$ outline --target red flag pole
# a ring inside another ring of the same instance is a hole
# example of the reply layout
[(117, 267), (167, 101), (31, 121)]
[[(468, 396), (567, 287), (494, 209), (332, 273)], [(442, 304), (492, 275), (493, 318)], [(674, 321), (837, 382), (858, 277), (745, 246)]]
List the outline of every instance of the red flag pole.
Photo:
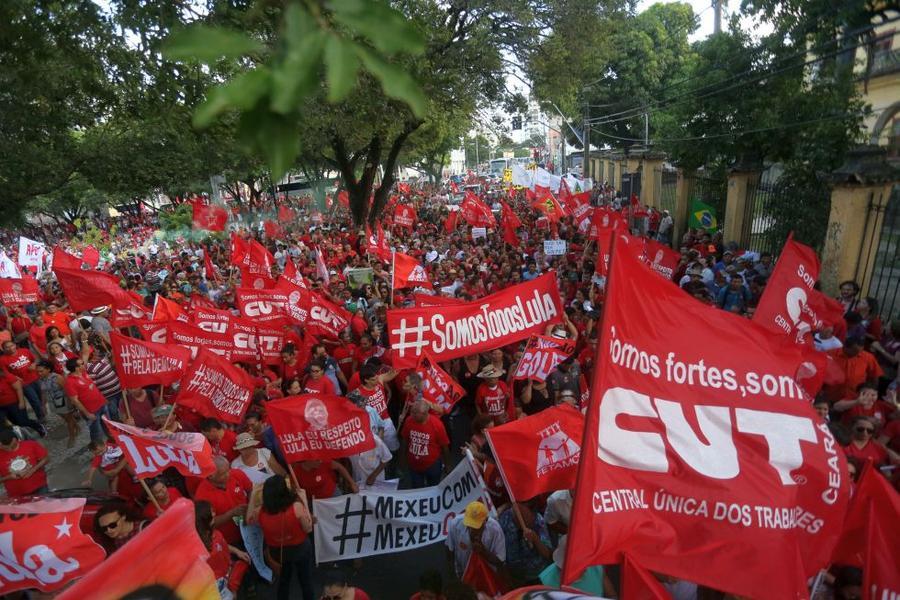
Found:
[(146, 493), (149, 499), (161, 515), (164, 511), (156, 499), (153, 495), (147, 484), (145, 479), (139, 479), (140, 484)]
[(518, 504), (509, 485), (500, 460), (499, 459), (489, 434), (489, 430), (485, 430), (485, 436), (487, 440), (499, 471), (504, 486), (510, 498), (513, 511), (520, 528), (523, 533), (528, 529), (521, 514)]

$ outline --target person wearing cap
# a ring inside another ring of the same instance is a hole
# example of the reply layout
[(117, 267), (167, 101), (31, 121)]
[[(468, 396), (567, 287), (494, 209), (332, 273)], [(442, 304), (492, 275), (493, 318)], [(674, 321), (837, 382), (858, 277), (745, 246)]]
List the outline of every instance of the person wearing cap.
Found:
[(472, 553), (475, 552), (495, 570), (502, 566), (506, 558), (506, 545), (503, 531), (498, 521), (490, 516), (486, 505), (478, 500), (468, 504), (463, 514), (457, 516), (450, 520), (447, 526), (447, 537), (445, 543), (448, 553), (448, 561), (457, 577), (462, 577), (465, 571)]
[(155, 407), (151, 411), (151, 415), (154, 425), (154, 429), (161, 431), (168, 419), (168, 426), (166, 429), (167, 432), (177, 432), (181, 427), (176, 417), (170, 419), (168, 418), (174, 407), (170, 404), (163, 403)]
[(93, 317), (91, 321), (91, 328), (93, 332), (97, 334), (108, 344), (110, 344), (109, 334), (113, 329), (108, 319), (109, 313), (109, 306), (101, 306), (91, 310), (91, 314)]
[(254, 485), (262, 483), (272, 475), (286, 476), (286, 472), (278, 462), (269, 449), (260, 446), (260, 444), (250, 432), (244, 432), (237, 435), (234, 448), (240, 455), (231, 462), (231, 468), (243, 471)]
[(485, 414), (491, 416), (496, 426), (515, 419), (515, 407), (512, 396), (506, 383), (500, 380), (506, 371), (489, 364), (476, 376), (484, 381), (478, 387), (476, 391), (475, 403), (477, 414)]

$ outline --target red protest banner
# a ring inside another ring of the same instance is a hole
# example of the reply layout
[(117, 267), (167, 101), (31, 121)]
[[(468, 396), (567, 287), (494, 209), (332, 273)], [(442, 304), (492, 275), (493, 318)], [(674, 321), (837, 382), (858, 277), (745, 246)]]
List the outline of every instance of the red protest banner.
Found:
[(306, 294), (308, 305), (308, 319), (306, 323), (307, 330), (313, 335), (330, 339), (337, 340), (341, 331), (347, 328), (350, 324), (351, 314), (345, 309), (331, 302), (315, 291), (309, 290)]
[(459, 298), (435, 295), (431, 295), (420, 293), (414, 293), (413, 298), (415, 303), (415, 307), (422, 308), (437, 306), (459, 305), (465, 303), (464, 299)]
[(584, 418), (578, 410), (566, 404), (561, 404), (535, 414), (488, 429), (486, 434), (496, 460), (511, 497), (523, 501), (543, 493), (574, 488), (581, 448), (580, 444), (584, 430)]
[(422, 395), (424, 399), (440, 406), (444, 409), (445, 414), (450, 412), (455, 403), (466, 394), (465, 389), (438, 365), (426, 351), (422, 355), (414, 371), (422, 377), (423, 386)]
[(32, 277), (28, 275), (24, 275), (19, 279), (12, 279), (4, 278), (0, 279), (0, 304), (9, 305), (21, 305), (40, 301), (40, 290), (37, 281)]
[(301, 274), (297, 270), (292, 259), (288, 258), (285, 263), (285, 266), (283, 272), (279, 281), (285, 280), (294, 285), (295, 286), (306, 289), (308, 288)]
[(52, 270), (55, 271), (59, 268), (63, 268), (76, 270), (80, 270), (83, 262), (82, 258), (78, 257), (57, 246), (55, 246), (52, 255)]
[(481, 227), (492, 228), (496, 227), (496, 220), (490, 207), (479, 198), (474, 193), (467, 191), (463, 201), (459, 207), (461, 215), (472, 227)]
[(618, 228), (619, 224), (624, 221), (621, 214), (613, 210), (606, 207), (595, 207), (592, 213), (592, 221), (589, 230), (590, 239), (596, 240), (601, 229), (613, 229)]
[(249, 374), (218, 355), (201, 348), (181, 379), (178, 395), (176, 401), (180, 404), (194, 409), (201, 414), (231, 423), (241, 423), (243, 416), (250, 404), (254, 387), (253, 379)]
[(375, 448), (367, 412), (343, 397), (318, 394), (305, 394), (268, 402), (266, 407), (270, 422), (288, 462), (307, 460), (332, 459), (354, 455)]
[(193, 325), (208, 332), (223, 334), (227, 333), (233, 320), (235, 317), (230, 311), (204, 307), (194, 307), (191, 312), (190, 318)]
[(208, 331), (192, 325), (178, 321), (167, 323), (165, 341), (170, 344), (179, 344), (190, 349), (193, 357), (196, 357), (201, 348), (221, 356), (227, 360), (231, 359), (234, 350), (232, 337), (230, 332), (222, 333)]
[(212, 450), (208, 441), (202, 434), (185, 432), (169, 433), (136, 427), (108, 420), (105, 416), (104, 422), (117, 444), (123, 451), (137, 478), (142, 479), (156, 476), (172, 466), (184, 476), (193, 477), (205, 477), (215, 472)]
[(193, 600), (218, 600), (220, 596), (213, 571), (207, 563), (209, 552), (197, 534), (193, 502), (180, 497), (165, 512), (78, 582), (58, 596), (56, 600), (105, 600), (129, 598), (189, 598)]
[[(563, 577), (565, 583), (575, 580), (588, 565), (618, 563), (626, 552), (648, 570), (692, 581), (728, 593), (755, 598), (789, 598), (805, 596), (807, 578), (827, 564), (841, 527), (848, 496), (847, 462), (826, 424), (813, 411), (795, 377), (804, 359), (800, 348), (738, 316), (702, 304), (660, 278), (634, 257), (617, 236), (613, 245), (609, 283), (582, 448), (592, 449), (581, 458)], [(683, 317), (692, 320), (690, 335), (685, 335)]]
[(266, 289), (236, 288), (235, 297), (238, 308), (243, 316), (257, 323), (269, 326), (280, 326), (294, 324), (304, 324), (307, 314), (300, 306), (304, 299), (300, 290), (288, 293), (280, 289)]
[(446, 306), (440, 311), (418, 308), (387, 310), (388, 329), (394, 368), (414, 367), (424, 350), (428, 350), (437, 360), (444, 361), (470, 354), (482, 352), (518, 341), (545, 329), (548, 324), (562, 321), (563, 311), (555, 273), (548, 273), (530, 281), (510, 287), (476, 301)]
[(536, 335), (532, 335), (515, 370), (513, 378), (517, 380), (526, 379), (532, 379), (539, 382), (544, 382), (552, 371), (571, 354), (574, 349), (571, 344), (558, 338)]
[(417, 218), (417, 214), (415, 208), (410, 205), (402, 204), (398, 204), (395, 209), (394, 214), (394, 221), (396, 225), (412, 230), (416, 224)]
[(157, 322), (180, 321), (185, 322), (189, 322), (189, 317), (178, 303), (168, 299), (157, 293), (154, 302), (154, 306), (151, 315), (151, 320)]
[(92, 271), (54, 267), (54, 272), (71, 308), (76, 311), (88, 310), (105, 305), (121, 308), (129, 307), (134, 303), (134, 299), (119, 285), (119, 279), (112, 275), (97, 271)]
[(231, 333), (233, 337), (234, 349), (232, 356), (232, 362), (242, 362), (272, 364), (277, 363), (280, 359), (280, 352), (284, 342), (285, 333), (283, 329), (267, 327), (258, 327), (251, 320), (240, 318), (234, 318), (231, 324)]
[[(376, 233), (372, 232), (368, 224), (366, 226), (366, 239), (365, 252), (376, 256), (383, 261), (388, 261), (391, 257), (391, 250), (387, 242), (382, 225), (379, 221), (376, 226)], [(327, 280), (327, 276), (322, 278)]]
[(672, 281), (681, 258), (680, 253), (667, 246), (649, 238), (644, 238), (644, 260), (652, 270), (669, 281)]
[(814, 249), (793, 240), (792, 234), (786, 242), (753, 316), (753, 321), (772, 331), (787, 334), (797, 343), (811, 343), (811, 334), (825, 323), (833, 325), (843, 319), (844, 309), (838, 301), (827, 297), (813, 287), (819, 276), (820, 264)]
[(19, 590), (35, 588), (43, 592), (51, 592), (62, 587), (72, 580), (84, 575), (104, 560), (105, 551), (80, 529), (83, 508), (86, 502), (84, 498), (65, 499), (48, 499), (18, 504), (0, 504), (0, 539), (2, 543), (3, 560), (0, 569), (0, 593), (6, 595)]
[(191, 358), (191, 351), (183, 346), (172, 344), (161, 344), (140, 340), (125, 336), (114, 330), (109, 333), (115, 369), (124, 388), (139, 388), (155, 384), (170, 385), (180, 379)]
[(425, 269), (416, 258), (399, 252), (393, 252), (392, 286), (395, 290), (407, 287), (415, 287), (432, 288), (432, 284)]

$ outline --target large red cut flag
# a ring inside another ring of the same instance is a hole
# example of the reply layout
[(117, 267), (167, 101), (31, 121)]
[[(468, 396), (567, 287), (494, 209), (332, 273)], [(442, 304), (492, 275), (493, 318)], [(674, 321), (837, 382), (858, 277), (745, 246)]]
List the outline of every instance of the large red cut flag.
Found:
[(157, 598), (203, 600), (218, 600), (220, 596), (213, 571), (207, 563), (209, 553), (197, 533), (193, 502), (180, 497), (164, 513), (77, 583), (58, 596), (56, 600), (107, 600)]
[[(620, 562), (626, 552), (647, 569), (748, 598), (793, 598), (807, 595), (806, 580), (828, 563), (846, 511), (849, 485), (846, 459), (828, 427), (811, 408), (795, 378), (804, 359), (800, 348), (747, 320), (701, 303), (655, 274), (615, 236), (607, 293), (582, 447), (592, 449), (581, 458), (564, 569), (563, 583), (573, 582), (587, 566)], [(685, 332), (685, 318), (692, 324)]]
[(445, 414), (449, 414), (452, 408), (466, 393), (465, 389), (454, 379), (440, 367), (438, 363), (425, 352), (414, 370), (422, 377), (422, 396), (427, 401), (441, 406)]
[(513, 373), (513, 378), (517, 380), (535, 380), (539, 382), (545, 381), (551, 372), (575, 350), (572, 344), (558, 338), (536, 335), (532, 335)]
[(226, 422), (240, 424), (250, 403), (254, 388), (253, 378), (246, 372), (220, 356), (205, 349), (201, 348), (181, 379), (177, 401), (180, 404), (194, 409), (204, 416), (216, 418)]
[(104, 560), (105, 551), (81, 530), (80, 524), (85, 501), (84, 497), (64, 499), (47, 499), (18, 504), (0, 504), (0, 546), (2, 550), (2, 562), (0, 566), (0, 594), (6, 595), (19, 590), (35, 588), (43, 592), (51, 592), (84, 575)]
[(349, 326), (352, 317), (351, 313), (341, 306), (333, 303), (317, 292), (310, 290), (305, 294), (305, 304), (301, 304), (301, 310), (305, 309), (308, 316), (306, 323), (306, 330), (313, 335), (334, 340), (338, 339), (341, 332)]
[(864, 568), (863, 599), (880, 600), (884, 598), (894, 598), (900, 590), (900, 533), (897, 526), (900, 521), (900, 495), (872, 463), (867, 463), (864, 467), (844, 523), (843, 532), (832, 557), (832, 564), (849, 565)]
[(40, 299), (40, 289), (36, 280), (30, 275), (25, 274), (20, 278), (16, 279), (0, 278), (0, 303), (10, 306), (13, 305), (21, 305), (38, 302)]
[(432, 285), (427, 273), (424, 268), (416, 258), (399, 252), (393, 252), (392, 288), (397, 289), (409, 287), (419, 287), (431, 289)]
[(483, 352), (522, 340), (534, 333), (544, 332), (547, 325), (561, 321), (563, 311), (555, 273), (547, 273), (530, 281), (509, 287), (478, 300), (444, 306), (440, 311), (419, 307), (387, 310), (389, 341), (392, 351), (392, 364), (395, 368), (414, 367), (425, 349), (437, 360), (444, 361), (463, 356)]
[(486, 435), (498, 466), (512, 498), (524, 501), (543, 493), (574, 488), (581, 451), (580, 441), (584, 432), (584, 418), (578, 410), (565, 403), (523, 418), (486, 430)]
[(653, 575), (635, 561), (630, 555), (626, 554), (623, 561), (621, 576), (621, 596), (630, 600), (671, 600), (672, 596)]
[(417, 212), (413, 206), (406, 204), (398, 204), (394, 211), (394, 221), (396, 225), (411, 230), (414, 228), (417, 221)]
[(820, 267), (819, 259), (813, 249), (794, 241), (791, 233), (786, 242), (753, 316), (754, 322), (775, 332), (787, 334), (797, 343), (812, 343), (811, 334), (826, 323), (833, 325), (842, 320), (844, 311), (839, 302), (824, 295), (813, 287), (819, 277)]
[(156, 476), (169, 468), (174, 468), (183, 475), (189, 477), (206, 477), (216, 471), (211, 447), (208, 440), (200, 433), (177, 432), (171, 433), (136, 427), (112, 421), (104, 417), (104, 423), (118, 445), (122, 450), (136, 477), (142, 479)]
[(266, 406), (268, 416), (281, 448), (288, 462), (331, 459), (355, 455), (374, 448), (375, 444), (367, 412), (343, 397), (318, 394), (305, 394), (269, 402)]
[(163, 339), (166, 343), (182, 345), (189, 349), (194, 357), (202, 348), (230, 360), (234, 349), (233, 339), (229, 331), (221, 331), (217, 329), (204, 329), (200, 327), (178, 321), (168, 323), (165, 327), (165, 335)]
[(82, 259), (64, 250), (58, 246), (53, 248), (52, 259), (52, 270), (54, 271), (58, 268), (65, 268), (69, 269), (80, 270), (83, 262)]
[(270, 326), (278, 326), (296, 324), (303, 324), (306, 320), (306, 311), (301, 308), (301, 304), (305, 290), (296, 287), (289, 291), (284, 286), (280, 287), (276, 286), (276, 289), (267, 289), (237, 288), (235, 292), (236, 303), (240, 311), (241, 315), (258, 323)]
[(199, 201), (193, 203), (193, 208), (192, 223), (194, 228), (212, 231), (224, 231), (228, 220), (228, 212), (226, 208), (220, 206), (204, 204)]
[(162, 344), (140, 340), (122, 335), (115, 330), (109, 333), (116, 372), (123, 387), (128, 388), (139, 388), (151, 385), (170, 385), (180, 379), (191, 358), (190, 349), (174, 344)]

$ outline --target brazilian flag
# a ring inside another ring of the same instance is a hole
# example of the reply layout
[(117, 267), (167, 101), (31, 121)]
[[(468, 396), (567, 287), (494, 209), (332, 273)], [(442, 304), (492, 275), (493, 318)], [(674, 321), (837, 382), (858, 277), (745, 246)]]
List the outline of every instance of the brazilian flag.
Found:
[(689, 223), (689, 227), (694, 228), (698, 228), (710, 231), (716, 230), (718, 225), (714, 207), (693, 198), (691, 205)]

